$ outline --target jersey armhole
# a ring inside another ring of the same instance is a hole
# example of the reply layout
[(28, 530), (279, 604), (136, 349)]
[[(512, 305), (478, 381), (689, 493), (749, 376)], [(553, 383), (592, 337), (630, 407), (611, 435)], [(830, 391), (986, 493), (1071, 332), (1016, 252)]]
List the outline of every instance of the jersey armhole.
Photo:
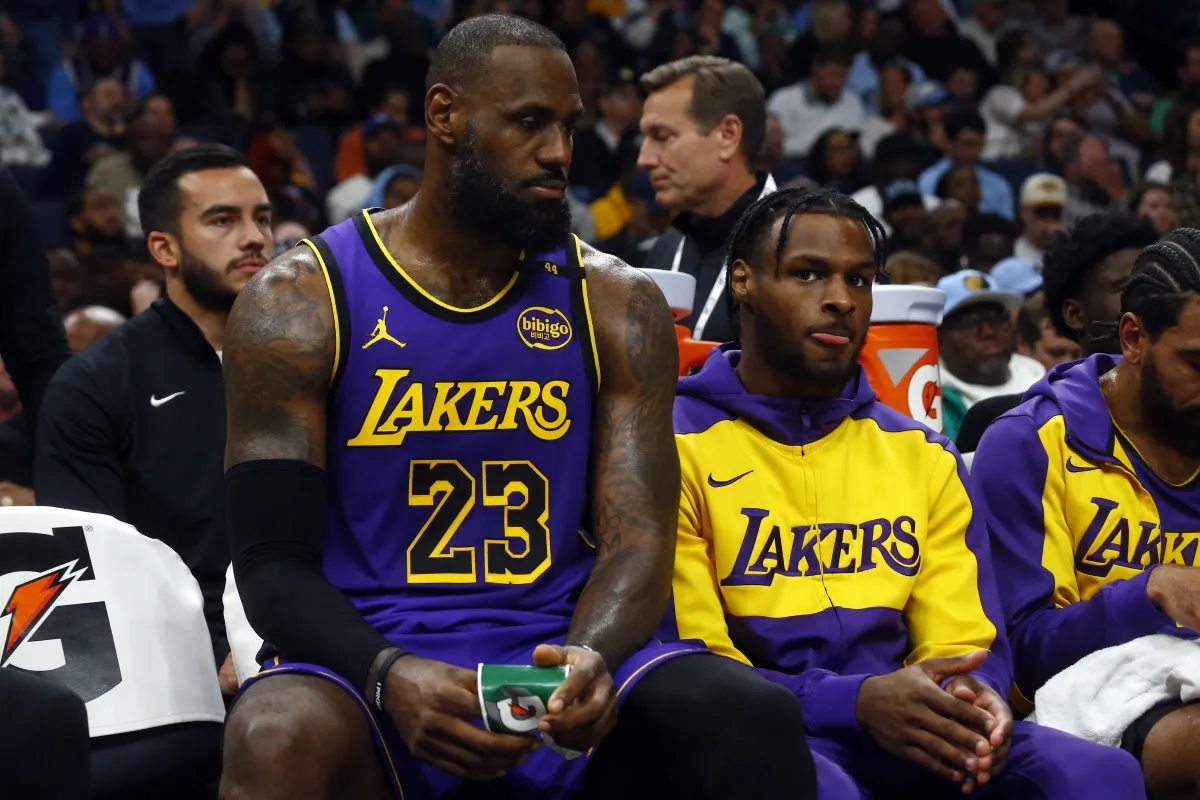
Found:
[(329, 384), (329, 395), (335, 392), (349, 357), (350, 321), (344, 288), (336, 258), (326, 242), (318, 234), (300, 241), (311, 249), (320, 264), (330, 298), (335, 332), (335, 356)]
[[(586, 372), (594, 395), (598, 393), (601, 383), (601, 370), (593, 320), (588, 297), (586, 271), (584, 270), (579, 237), (572, 235), (575, 263), (578, 279), (571, 279), (571, 290), (572, 315), (575, 320), (586, 325), (588, 335), (579, 337)], [(568, 261), (572, 256), (568, 255)]]

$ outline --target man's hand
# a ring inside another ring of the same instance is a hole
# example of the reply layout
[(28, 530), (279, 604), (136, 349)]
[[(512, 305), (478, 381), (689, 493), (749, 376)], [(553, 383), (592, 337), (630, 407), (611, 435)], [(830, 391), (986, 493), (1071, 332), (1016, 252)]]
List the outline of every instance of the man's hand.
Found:
[(1168, 615), (1178, 624), (1194, 631), (1200, 631), (1200, 569), (1178, 565), (1161, 565), (1152, 571), (1147, 582), (1147, 594), (1152, 603)]
[(550, 698), (546, 714), (539, 722), (539, 729), (551, 735), (555, 743), (574, 750), (585, 751), (597, 744), (615, 725), (617, 716), (616, 692), (604, 660), (598, 653), (584, 648), (571, 646), (561, 647), (543, 644), (534, 649), (533, 659), (536, 666), (556, 666), (569, 665), (571, 669), (567, 677)]
[(32, 506), (37, 505), (33, 489), (8, 481), (0, 481), (0, 507), (9, 506)]
[(909, 760), (951, 781), (962, 782), (979, 769), (993, 750), (988, 737), (997, 723), (988, 711), (942, 690), (940, 684), (948, 676), (976, 671), (988, 656), (985, 650), (968, 655), (950, 658), (932, 658), (891, 674), (870, 678), (863, 682), (857, 699), (857, 719), (886, 752)]
[(1011, 745), (1013, 721), (1011, 710), (1005, 700), (992, 688), (970, 675), (960, 675), (950, 680), (944, 687), (946, 692), (987, 712), (994, 723), (990, 730), (979, 731), (987, 736), (991, 749), (990, 754), (980, 759), (975, 770), (963, 782), (963, 793), (970, 793), (977, 786), (982, 786), (1003, 771)]
[(218, 676), (219, 683), (222, 694), (226, 696), (232, 696), (236, 694), (238, 689), (238, 680), (231, 652), (226, 657), (219, 671)]
[(534, 738), (488, 732), (475, 725), (481, 713), (476, 687), (476, 673), (441, 662), (407, 654), (393, 663), (388, 674), (383, 705), (412, 755), (454, 776), (471, 780), (483, 780), (495, 778), (523, 762), (527, 754), (542, 745)]

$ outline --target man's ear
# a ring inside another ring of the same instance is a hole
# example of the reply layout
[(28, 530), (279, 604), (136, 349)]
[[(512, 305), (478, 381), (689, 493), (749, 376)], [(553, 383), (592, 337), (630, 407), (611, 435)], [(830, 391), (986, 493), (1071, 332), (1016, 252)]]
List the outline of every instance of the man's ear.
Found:
[(159, 231), (153, 231), (147, 238), (147, 248), (152, 259), (166, 270), (176, 269), (180, 267), (182, 259), (182, 250), (177, 239), (171, 234)]
[(738, 259), (731, 264), (729, 279), (731, 292), (736, 305), (744, 307), (753, 303), (756, 290), (753, 270), (744, 259)]

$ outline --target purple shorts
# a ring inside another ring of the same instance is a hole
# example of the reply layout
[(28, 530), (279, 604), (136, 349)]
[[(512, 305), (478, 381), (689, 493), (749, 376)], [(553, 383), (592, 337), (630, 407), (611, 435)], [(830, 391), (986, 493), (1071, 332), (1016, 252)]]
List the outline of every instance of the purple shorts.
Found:
[[(406, 800), (433, 800), (454, 792), (463, 782), (416, 759), (410, 754), (389, 717), (377, 711), (350, 682), (326, 668), (313, 664), (273, 658), (268, 660), (261, 671), (247, 679), (241, 690), (275, 675), (302, 674), (321, 677), (342, 687), (361, 707), (370, 724), (375, 745), (396, 797)], [(536, 800), (564, 797), (579, 789), (589, 759), (586, 755), (569, 761), (546, 746), (529, 755), (525, 764), (486, 784), (488, 796), (529, 798)], [(661, 643), (654, 640), (625, 661), (613, 676), (619, 702), (624, 700), (638, 680), (656, 666), (678, 656), (710, 651), (693, 642)], [(461, 668), (474, 669), (478, 663), (532, 663), (532, 648), (523, 654), (477, 654), (474, 663), (457, 663)], [(439, 655), (422, 651), (421, 655), (436, 659)], [(462, 659), (441, 658), (450, 664)]]

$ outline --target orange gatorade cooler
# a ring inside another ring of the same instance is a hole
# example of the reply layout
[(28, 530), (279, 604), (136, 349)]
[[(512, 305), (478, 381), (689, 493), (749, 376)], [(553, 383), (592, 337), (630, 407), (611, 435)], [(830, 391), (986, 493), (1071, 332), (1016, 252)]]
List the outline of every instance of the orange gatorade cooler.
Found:
[(941, 322), (946, 294), (941, 290), (930, 287), (903, 285), (886, 285), (873, 288), (873, 310), (870, 326), (860, 359), (873, 388), (882, 402), (922, 423), (936, 432), (943, 432), (943, 425), (937, 327)]
[[(673, 318), (676, 322), (692, 314), (696, 284), (694, 276), (684, 272), (652, 269), (645, 269), (644, 272), (653, 279), (663, 293), (671, 310)], [(715, 342), (692, 340), (690, 329), (676, 323), (675, 328), (680, 356), (679, 376), (686, 376), (693, 370), (702, 366), (712, 349), (721, 343)]]

